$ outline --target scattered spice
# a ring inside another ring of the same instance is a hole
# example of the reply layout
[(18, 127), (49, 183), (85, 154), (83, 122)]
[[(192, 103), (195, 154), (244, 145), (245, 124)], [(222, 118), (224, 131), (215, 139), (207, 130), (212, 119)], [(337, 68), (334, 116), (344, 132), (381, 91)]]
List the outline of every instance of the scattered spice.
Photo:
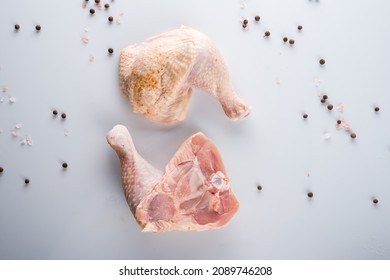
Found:
[(68, 166), (68, 165), (65, 161), (62, 165), (62, 166), (65, 170)]
[(373, 201), (374, 204), (377, 204), (379, 202), (377, 198), (374, 198)]
[(1, 165), (0, 168), (0, 173), (3, 173), (4, 169)]
[(95, 11), (92, 7), (89, 11), (92, 16), (95, 12)]
[(308, 192), (307, 195), (309, 198), (312, 198), (314, 194), (312, 193), (314, 192)]
[(110, 6), (107, 2), (104, 6), (107, 10)]
[(65, 119), (66, 117), (66, 113), (62, 113), (61, 115), (62, 119)]
[(36, 25), (35, 28), (38, 32), (39, 31), (41, 30), (41, 26), (40, 25)]
[(260, 20), (260, 16), (256, 15), (254, 19), (255, 19), (256, 22), (259, 22)]
[(320, 59), (319, 62), (322, 66), (323, 65), (325, 64), (325, 60), (324, 59)]
[(27, 177), (24, 182), (25, 182), (26, 186), (27, 185), (31, 182), (30, 181)]
[(298, 27), (298, 30), (302, 30), (303, 26), (302, 28), (302, 25), (298, 25), (297, 29)]
[(343, 122), (341, 120), (337, 120), (337, 124), (341, 124)]
[(379, 112), (380, 108), (378, 107), (376, 107), (374, 108), (375, 112)]
[(308, 118), (308, 116), (305, 112), (305, 114), (303, 114), (303, 118), (306, 119)]
[(109, 22), (113, 22), (114, 19), (113, 16), (109, 16), (108, 19)]
[(57, 110), (53, 110), (53, 112), (52, 112), (54, 116), (57, 116), (58, 115), (58, 111)]
[(247, 25), (248, 24), (248, 20), (246, 19), (244, 19), (243, 22), (244, 25)]
[(354, 133), (351, 133), (350, 136), (353, 140), (354, 139), (358, 136)]
[(323, 95), (323, 97), (322, 98), (326, 100), (327, 98), (328, 100), (328, 96), (327, 95)]
[(271, 33), (268, 31), (266, 31), (264, 35), (265, 37), (269, 37)]
[(260, 192), (262, 190), (262, 186), (260, 185), (258, 185), (257, 188)]
[(327, 106), (328, 110), (332, 110), (333, 109), (333, 105), (332, 104), (328, 104)]
[(15, 27), (14, 25), (15, 30), (19, 30), (20, 29), (20, 25), (19, 24), (15, 24)]
[(294, 45), (295, 44), (295, 40), (294, 39), (290, 39), (289, 42), (290, 45)]
[(287, 36), (286, 38), (285, 36), (283, 39), (283, 42), (287, 42), (288, 40)]
[(95, 0), (95, 3), (98, 4), (100, 3), (100, 0)]
[(114, 51), (113, 48), (108, 48), (108, 51), (111, 55)]
[(326, 101), (326, 100), (322, 98), (320, 101), (322, 102), (320, 103), (325, 103)]

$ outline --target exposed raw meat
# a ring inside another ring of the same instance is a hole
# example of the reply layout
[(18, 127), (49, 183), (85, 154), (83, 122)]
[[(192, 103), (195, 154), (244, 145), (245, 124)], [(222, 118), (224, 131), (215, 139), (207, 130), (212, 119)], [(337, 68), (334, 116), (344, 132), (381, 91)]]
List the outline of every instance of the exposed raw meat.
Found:
[(158, 123), (170, 125), (175, 124), (185, 119), (193, 87), (201, 88), (217, 98), (221, 104), (226, 115), (233, 120), (245, 118), (251, 110), (244, 101), (235, 96), (227, 68), (217, 48), (205, 34), (190, 28), (182, 27), (182, 28), (158, 35), (139, 45), (134, 44), (122, 50), (120, 60), (119, 73), (122, 92), (132, 103), (134, 112), (141, 114), (147, 118)]
[(225, 226), (239, 209), (239, 204), (230, 187), (230, 181), (226, 174), (221, 157), (215, 145), (201, 133), (197, 133), (185, 141), (166, 166), (165, 175), (147, 162), (137, 153), (128, 130), (123, 125), (117, 125), (107, 134), (107, 141), (116, 152), (121, 162), (122, 182), (125, 195), (130, 208), (143, 231), (161, 232), (174, 230), (183, 231), (193, 230), (198, 231), (219, 228)]

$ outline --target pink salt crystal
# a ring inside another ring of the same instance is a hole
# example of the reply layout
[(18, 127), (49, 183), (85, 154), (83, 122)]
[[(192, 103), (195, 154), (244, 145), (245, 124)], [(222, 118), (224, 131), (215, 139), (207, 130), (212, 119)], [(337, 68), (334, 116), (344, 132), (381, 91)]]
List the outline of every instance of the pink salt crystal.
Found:
[(246, 7), (246, 4), (243, 2), (240, 3), (240, 8), (243, 9)]
[(341, 124), (337, 124), (336, 126), (336, 130), (337, 128), (338, 130), (343, 128), (343, 125)]
[(103, 7), (104, 6), (100, 3), (97, 5), (98, 9), (102, 9)]
[(344, 104), (340, 103), (337, 107), (337, 110), (341, 112), (345, 111), (344, 110)]
[(82, 5), (82, 9), (83, 7), (84, 9), (87, 7), (87, 3), (84, 2)]
[(89, 61), (92, 62), (95, 60), (95, 57), (92, 55), (89, 56)]
[(2, 91), (4, 93), (6, 93), (8, 90), (9, 89), (8, 86), (3, 86)]
[(15, 130), (12, 130), (11, 133), (12, 136), (17, 137), (19, 136), (19, 132)]
[(85, 36), (84, 35), (81, 39), (86, 45), (89, 41), (89, 38)]
[(351, 125), (346, 124), (344, 127), (345, 132), (346, 131), (349, 131), (351, 129), (350, 126)]

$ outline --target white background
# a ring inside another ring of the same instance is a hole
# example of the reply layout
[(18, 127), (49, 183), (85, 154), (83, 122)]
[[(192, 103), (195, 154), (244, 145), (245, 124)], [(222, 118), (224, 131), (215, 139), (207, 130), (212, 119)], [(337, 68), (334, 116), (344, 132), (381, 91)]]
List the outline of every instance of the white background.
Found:
[[(81, 0), (67, 1), (1, 1), (0, 18), (0, 87), (8, 86), (7, 93), (0, 92), (0, 129), (0, 164), (5, 170), (0, 176), (0, 259), (390, 259), (390, 104), (389, 1), (248, 0), (244, 9), (240, 8), (240, 1), (174, 1), (113, 1), (108, 11), (96, 9), (94, 0), (83, 10)], [(233, 189), (241, 203), (241, 209), (225, 229), (205, 232), (178, 232), (159, 234), (142, 234), (124, 199), (117, 156), (106, 143), (105, 134), (118, 122), (128, 127), (140, 154), (161, 170), (182, 142), (192, 134), (201, 131), (214, 141), (222, 154)], [(178, 27), (183, 24), (203, 31), (216, 43), (228, 65), (236, 93), (252, 106), (250, 119), (237, 122), (228, 121), (217, 101), (202, 91), (195, 89), (187, 121), (175, 127), (159, 126), (132, 112), (131, 107), (120, 94), (117, 70), (120, 50), (130, 44), (142, 42), (149, 37)], [(335, 107), (342, 102), (345, 106), (345, 112), (329, 111), (318, 101), (320, 93), (326, 93)], [(343, 116), (357, 136), (354, 142), (345, 131), (335, 130), (338, 116)], [(53, 108), (68, 115), (65, 121), (51, 116)], [(20, 136), (15, 138), (10, 134), (16, 123), (21, 123)], [(34, 141), (33, 146), (24, 146), (19, 143), (28, 134)], [(242, 30), (240, 16), (249, 19), (249, 31)], [(282, 42), (283, 35), (296, 40), (293, 48)], [(122, 23), (107, 24), (109, 15), (122, 19)], [(65, 172), (60, 165), (64, 160), (70, 165)], [(261, 23), (254, 23), (253, 16), (261, 15)], [(266, 29), (272, 33), (269, 39), (262, 37)], [(116, 50), (111, 57), (106, 52), (110, 46)], [(93, 17), (88, 14), (91, 6), (97, 10)], [(317, 62), (321, 58), (327, 59), (323, 68)], [(89, 37), (89, 44), (82, 43), (81, 36)], [(43, 27), (38, 34), (34, 28), (37, 23)], [(22, 26), (17, 33), (13, 27), (17, 22)], [(27, 176), (31, 181), (28, 187), (23, 184)], [(371, 203), (374, 197), (379, 199), (378, 206)], [(309, 191), (314, 193), (312, 200), (305, 195)], [(303, 120), (302, 113), (308, 113), (309, 119)], [(16, 103), (9, 103), (10, 97), (16, 97)], [(256, 189), (258, 183), (264, 187), (261, 192)], [(374, 112), (375, 105), (381, 108), (379, 113)], [(63, 135), (66, 128), (71, 132), (68, 136)], [(90, 54), (96, 58), (94, 62), (89, 61)], [(297, 24), (304, 26), (298, 33)], [(331, 139), (323, 139), (327, 132)]]

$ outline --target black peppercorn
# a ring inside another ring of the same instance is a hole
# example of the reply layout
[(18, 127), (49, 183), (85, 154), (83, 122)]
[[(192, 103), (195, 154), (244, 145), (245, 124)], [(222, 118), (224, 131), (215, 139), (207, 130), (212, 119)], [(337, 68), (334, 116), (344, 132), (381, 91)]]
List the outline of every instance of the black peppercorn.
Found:
[(319, 62), (322, 66), (323, 65), (325, 64), (325, 60), (324, 59), (320, 59)]
[(114, 51), (113, 48), (108, 48), (108, 51), (111, 55)]

